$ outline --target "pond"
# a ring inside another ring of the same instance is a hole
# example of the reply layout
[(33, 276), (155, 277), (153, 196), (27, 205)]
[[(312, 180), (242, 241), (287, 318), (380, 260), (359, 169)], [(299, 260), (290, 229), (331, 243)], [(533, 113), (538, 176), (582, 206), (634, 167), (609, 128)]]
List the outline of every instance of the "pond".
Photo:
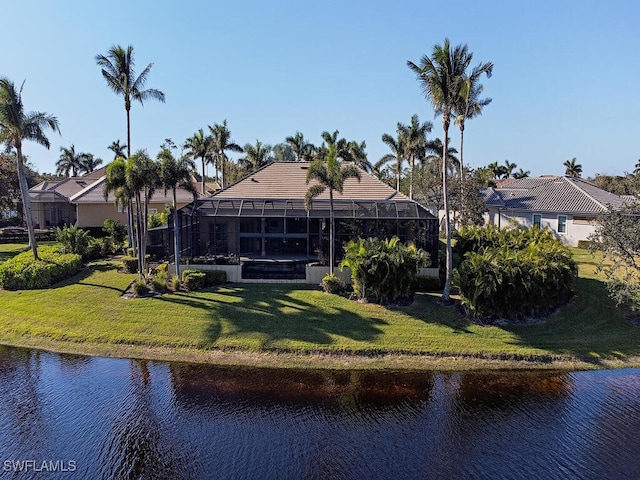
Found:
[(430, 373), (253, 369), (87, 357), (0, 347), (0, 478), (226, 479), (259, 479), (522, 478), (569, 479), (640, 478), (639, 434), (640, 430), (640, 370), (577, 372)]

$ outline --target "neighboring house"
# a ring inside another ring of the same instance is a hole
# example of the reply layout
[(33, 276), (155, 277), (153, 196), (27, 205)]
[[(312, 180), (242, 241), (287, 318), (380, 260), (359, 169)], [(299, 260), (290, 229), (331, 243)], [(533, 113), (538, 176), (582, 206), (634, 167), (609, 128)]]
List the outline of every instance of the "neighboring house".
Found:
[(622, 197), (605, 191), (581, 178), (562, 176), (545, 176), (521, 179), (505, 183), (498, 187), (482, 189), (482, 193), (487, 207), (486, 221), (503, 228), (513, 221), (528, 227), (535, 225), (550, 229), (560, 240), (569, 245), (577, 246), (579, 240), (587, 240), (590, 234), (595, 231), (597, 217), (610, 207), (619, 208), (634, 201), (632, 197)]
[[(330, 205), (328, 189), (313, 200), (310, 210), (305, 210), (304, 200), (307, 192), (316, 181), (306, 184), (309, 162), (277, 162), (268, 164), (208, 198), (200, 199), (179, 211), (182, 251), (183, 256), (229, 255), (251, 259), (271, 259), (305, 261), (317, 259), (319, 251), (328, 257)], [(433, 263), (437, 264), (438, 238), (437, 219), (422, 206), (360, 169), (361, 181), (351, 177), (345, 181), (342, 194), (334, 191), (334, 202), (336, 229), (336, 258), (341, 257), (344, 243), (358, 236), (383, 238), (397, 235), (401, 241), (412, 241), (418, 246), (429, 252)]]
[[(32, 206), (32, 215), (36, 228), (46, 229), (59, 226), (76, 224), (82, 228), (101, 228), (106, 219), (116, 220), (125, 226), (127, 222), (126, 210), (116, 206), (112, 192), (105, 200), (104, 193), (105, 174), (106, 166), (82, 177), (72, 177), (57, 181), (44, 181), (28, 190)], [(158, 188), (149, 203), (149, 211), (157, 213), (163, 211), (166, 205), (172, 203), (172, 196), (170, 190), (165, 196), (163, 188)], [(182, 189), (177, 189), (177, 207), (181, 207), (193, 201), (193, 195)], [(208, 194), (213, 194), (218, 187), (216, 183), (207, 183), (206, 187)], [(197, 179), (193, 178), (194, 186), (200, 192), (200, 184), (196, 184)]]

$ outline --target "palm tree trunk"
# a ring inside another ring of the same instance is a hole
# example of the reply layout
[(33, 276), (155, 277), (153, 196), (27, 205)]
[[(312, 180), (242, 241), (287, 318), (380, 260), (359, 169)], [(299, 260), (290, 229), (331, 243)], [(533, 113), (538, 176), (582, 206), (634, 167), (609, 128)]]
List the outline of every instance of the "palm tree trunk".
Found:
[(173, 192), (173, 209), (174, 243), (174, 252), (175, 262), (176, 276), (180, 279), (180, 250), (179, 241), (180, 237), (178, 229), (179, 229), (178, 217), (177, 208), (176, 189), (174, 187)]
[(22, 156), (21, 146), (19, 143), (16, 148), (17, 152), (17, 170), (23, 205), (23, 212), (27, 226), (29, 242), (29, 245), (32, 251), (35, 260), (38, 260), (38, 256), (37, 245), (31, 210), (31, 205), (28, 190), (28, 186), (26, 178)]
[(410, 176), (409, 197), (411, 199), (413, 199), (413, 193), (414, 173), (415, 159), (413, 155), (412, 154), (411, 159)]
[(333, 195), (333, 191), (330, 187), (329, 191), (330, 201), (330, 231), (329, 254), (329, 261), (330, 275), (334, 275), (335, 251), (335, 221), (334, 216)]
[(126, 113), (127, 117), (127, 158), (131, 158), (131, 151), (130, 130), (130, 108), (125, 104)]
[(401, 159), (398, 155), (397, 159), (396, 174), (396, 191), (398, 192), (400, 191), (400, 187), (401, 167)]
[[(205, 193), (205, 157), (203, 154), (202, 161), (202, 177), (201, 188), (201, 192), (204, 197)], [(175, 204), (174, 207), (175, 209)]]
[(136, 194), (136, 223), (137, 227), (138, 263), (138, 278), (142, 279), (144, 267), (144, 254), (142, 246), (142, 203), (140, 198), (140, 194), (138, 191)]
[(127, 217), (128, 239), (128, 248), (133, 248), (133, 256), (136, 256), (137, 248), (137, 243), (135, 240), (135, 234), (133, 224), (134, 226), (133, 207), (132, 198), (129, 198), (127, 202)]
[(443, 127), (444, 131), (443, 152), (442, 156), (443, 162), (443, 169), (442, 167), (443, 177), (442, 181), (443, 187), (443, 199), (445, 214), (446, 255), (446, 262), (445, 283), (442, 296), (442, 301), (447, 303), (450, 302), (450, 295), (452, 276), (452, 257), (451, 236), (450, 215), (448, 193), (448, 181), (447, 162), (448, 140), (449, 116), (445, 113), (443, 117)]

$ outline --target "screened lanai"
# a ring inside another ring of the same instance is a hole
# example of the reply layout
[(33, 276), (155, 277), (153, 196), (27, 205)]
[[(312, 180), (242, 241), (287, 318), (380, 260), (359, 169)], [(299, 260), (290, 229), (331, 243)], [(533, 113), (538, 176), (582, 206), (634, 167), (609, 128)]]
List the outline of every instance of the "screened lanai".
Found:
[[(182, 256), (188, 257), (213, 256), (234, 256), (249, 259), (285, 259), (313, 261), (323, 257), (328, 259), (329, 245), (330, 201), (326, 199), (315, 199), (307, 212), (303, 199), (267, 198), (221, 198), (214, 196), (190, 204), (179, 211)], [(337, 199), (333, 201), (336, 229), (335, 244), (336, 260), (341, 259), (344, 245), (351, 239), (372, 237), (385, 238), (396, 236), (403, 242), (412, 242), (429, 253), (432, 260), (432, 267), (437, 265), (438, 223), (435, 217), (419, 204), (406, 199), (371, 200)]]

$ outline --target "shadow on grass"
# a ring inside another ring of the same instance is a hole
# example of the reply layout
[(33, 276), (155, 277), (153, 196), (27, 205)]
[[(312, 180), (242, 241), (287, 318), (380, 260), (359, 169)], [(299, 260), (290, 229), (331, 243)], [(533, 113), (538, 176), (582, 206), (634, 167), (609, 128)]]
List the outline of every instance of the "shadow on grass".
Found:
[(102, 283), (94, 283), (86, 282), (85, 280), (93, 275), (94, 271), (105, 272), (118, 269), (116, 265), (108, 263), (96, 263), (84, 268), (77, 274), (65, 280), (56, 283), (49, 287), (51, 289), (56, 289), (76, 284), (83, 285), (116, 291), (120, 293), (124, 293), (123, 289), (118, 288)]
[[(335, 343), (333, 336), (340, 336), (357, 341), (374, 341), (382, 332), (380, 326), (387, 323), (379, 318), (363, 316), (341, 307), (336, 304), (325, 306), (320, 302), (315, 303), (295, 298), (291, 293), (306, 288), (301, 286), (271, 285), (233, 285), (214, 288), (191, 294), (179, 293), (161, 297), (162, 301), (172, 302), (210, 311), (210, 323), (205, 332), (208, 341), (215, 343), (220, 337), (223, 327), (229, 336), (237, 337), (241, 342), (244, 336), (249, 342), (259, 336), (260, 348), (268, 348), (281, 340), (297, 342), (306, 342), (325, 346)], [(210, 296), (204, 292), (209, 292), (214, 295)]]
[(625, 319), (624, 314), (608, 296), (606, 285), (598, 279), (578, 278), (576, 282), (576, 295), (568, 304), (562, 307), (544, 322), (537, 325), (515, 325), (504, 328), (518, 336), (518, 345), (544, 349), (563, 355), (570, 355), (598, 366), (605, 359), (622, 359), (628, 356), (640, 355), (640, 328), (632, 325)]

